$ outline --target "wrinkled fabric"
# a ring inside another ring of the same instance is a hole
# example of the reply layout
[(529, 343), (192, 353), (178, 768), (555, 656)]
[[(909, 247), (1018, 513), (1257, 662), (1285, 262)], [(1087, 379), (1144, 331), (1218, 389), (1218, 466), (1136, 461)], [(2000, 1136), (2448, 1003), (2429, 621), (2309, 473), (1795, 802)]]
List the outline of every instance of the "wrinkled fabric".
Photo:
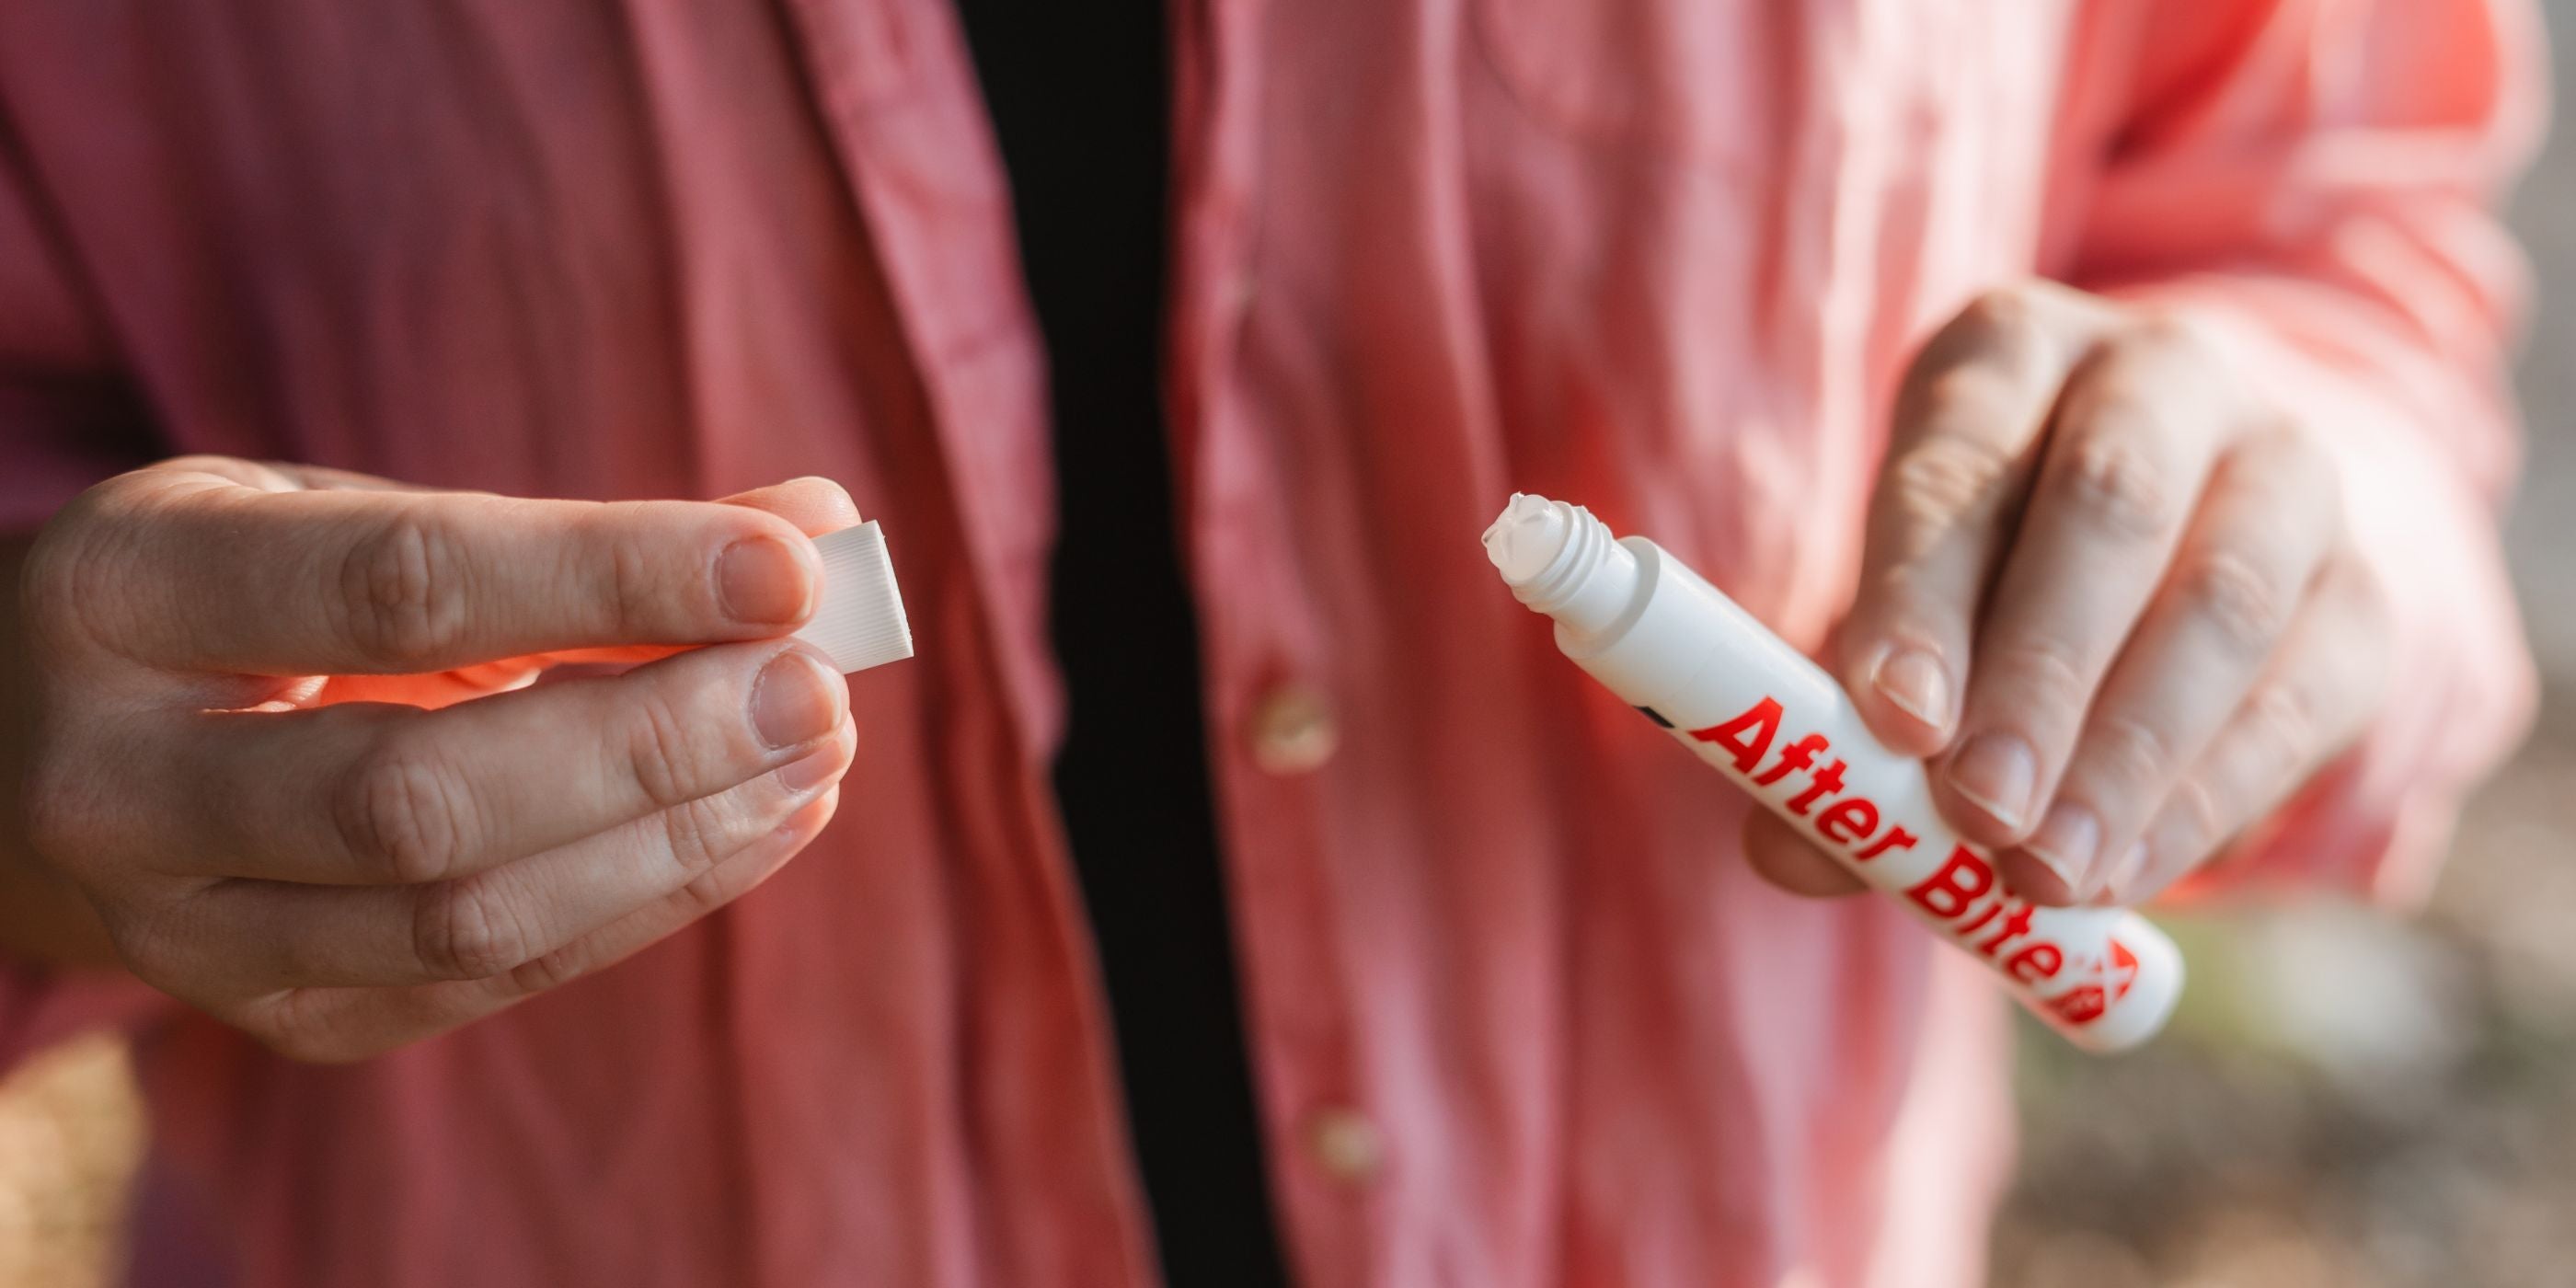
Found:
[[(1793, 640), (1812, 646), (1848, 599), (1892, 382), (1926, 331), (1985, 288), (2037, 273), (2192, 315), (2341, 449), (2356, 521), (2395, 603), (2403, 682), (2370, 740), (2259, 834), (2219, 879), (2419, 891), (2466, 785), (2518, 731), (2532, 688), (2495, 541), (2514, 437), (2499, 377), (2521, 270), (2487, 210), (2538, 129), (2537, 26), (2519, 0), (2254, 0), (2007, 7), (1869, 0), (1186, 0), (1178, 5), (1169, 399), (1253, 1053), (1289, 1254), (1309, 1285), (1972, 1285), (2008, 1149), (2003, 1018), (1989, 985), (1878, 900), (1801, 902), (1766, 889), (1736, 854), (1743, 801), (1564, 663), (1483, 564), (1475, 535), (1514, 488), (1569, 497), (1675, 550)], [(1060, 722), (1040, 602), (1052, 529), (1042, 359), (1014, 264), (1007, 195), (953, 18), (938, 0), (521, 3), (517, 0), (27, 0), (0, 12), (0, 520), (23, 529), (111, 470), (181, 451), (312, 461), (434, 485), (577, 497), (714, 496), (804, 473), (839, 478), (889, 533), (922, 655), (853, 680), (862, 751), (830, 830), (762, 890), (628, 962), (457, 1032), (354, 1067), (301, 1067), (127, 985), (0, 970), (0, 1045), (10, 1054), (87, 1024), (128, 1024), (157, 1132), (138, 1274), (243, 1285), (1140, 1285), (1154, 1281), (1102, 1007), (1043, 772)], [(1283, 688), (1329, 707), (1330, 757), (1260, 754)]]

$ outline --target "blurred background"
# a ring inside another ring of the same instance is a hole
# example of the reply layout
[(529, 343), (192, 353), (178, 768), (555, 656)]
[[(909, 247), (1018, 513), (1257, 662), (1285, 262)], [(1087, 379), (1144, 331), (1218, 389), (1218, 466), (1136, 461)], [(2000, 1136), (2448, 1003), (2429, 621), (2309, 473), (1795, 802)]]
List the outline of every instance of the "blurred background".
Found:
[[(2326, 902), (2169, 922), (2193, 963), (2191, 996), (2169, 1035), (2141, 1055), (2097, 1063), (2026, 1025), (2020, 1073), (2024, 1168), (1994, 1237), (1994, 1288), (2559, 1288), (2576, 1281), (2576, 928), (2576, 706), (2576, 455), (2576, 126), (2565, 122), (2515, 203), (2516, 224), (2538, 266), (2541, 312), (2520, 369), (2530, 463), (2509, 539), (2545, 691), (2535, 736), (2472, 808), (2429, 910), (2409, 922)], [(65, 1046), (0, 1080), (0, 1288), (88, 1288), (111, 1283), (121, 1194), (144, 1140), (117, 1045), (102, 1038)], [(2576, 95), (2576, 0), (2548, 0), (2560, 92)]]
[[(2020, 1070), (2024, 1171), (1995, 1236), (1993, 1288), (2557, 1288), (2576, 1283), (2576, 926), (2576, 568), (2576, 117), (2561, 109), (2547, 153), (2513, 202), (2514, 223), (2537, 267), (2539, 314), (2519, 367), (2529, 464), (2508, 536), (2543, 687), (2541, 718), (2530, 741), (2469, 811), (2429, 910), (2406, 922), (2330, 903), (2169, 922), (2192, 962), (2192, 989), (2172, 1032), (2140, 1056), (2097, 1064), (2026, 1028)], [(2547, 0), (2559, 98), (2576, 97), (2576, 0)]]

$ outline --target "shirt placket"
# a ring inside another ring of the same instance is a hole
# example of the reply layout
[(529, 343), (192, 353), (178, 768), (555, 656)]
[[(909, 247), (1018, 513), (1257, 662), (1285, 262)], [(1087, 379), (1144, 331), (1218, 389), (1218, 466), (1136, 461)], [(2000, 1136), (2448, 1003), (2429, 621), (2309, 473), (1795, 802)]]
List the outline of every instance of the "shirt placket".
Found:
[(1262, 28), (1271, 11), (1268, 0), (1174, 0), (1176, 221), (1168, 358), (1175, 461), (1203, 639), (1205, 682), (1237, 955), (1242, 959), (1250, 1045), (1283, 1241), (1303, 1284), (1344, 1285), (1366, 1282), (1375, 1217), (1371, 1181), (1387, 1163), (1384, 1140), (1358, 1093), (1348, 960), (1338, 947), (1322, 849), (1324, 806), (1343, 726), (1321, 620), (1300, 581), (1289, 500), (1261, 435), (1279, 432), (1243, 379), (1244, 352), (1258, 320), (1265, 197), (1258, 180), (1263, 118)]
[[(1045, 788), (1033, 771), (1056, 728), (1053, 682), (1042, 650), (1022, 646), (1036, 629), (1045, 547), (1024, 525), (1053, 525), (1034, 326), (1020, 285), (1005, 186), (955, 18), (944, 0), (792, 0), (790, 7), (827, 131), (884, 270), (919, 378), (980, 609), (978, 626), (947, 646), (976, 649), (989, 664), (992, 732), (1011, 743), (1008, 754), (978, 759), (1008, 769), (969, 785), (985, 817), (951, 842), (986, 851), (966, 865), (1036, 894), (1043, 938), (1065, 949), (1053, 978), (1022, 981), (1060, 996), (1042, 1004), (1080, 1011), (1080, 1057), (1040, 1081), (1006, 1080), (1018, 1088), (1045, 1087), (1044, 1100), (1008, 1106), (1010, 1118), (1052, 1117), (1048, 1136), (1080, 1144), (1079, 1156), (1056, 1159), (1076, 1201), (1056, 1213), (996, 1212), (996, 1225), (1023, 1231), (1031, 1247), (1058, 1246), (1048, 1282), (1147, 1284), (1151, 1279), (1139, 1187), (1118, 1108), (1105, 1000), (1083, 944), (1068, 855)], [(997, 1282), (1024, 1281), (1008, 1261), (990, 1268)], [(1062, 1244), (1068, 1232), (1079, 1232), (1080, 1255)], [(1097, 1277), (1103, 1264), (1119, 1266), (1115, 1279)]]

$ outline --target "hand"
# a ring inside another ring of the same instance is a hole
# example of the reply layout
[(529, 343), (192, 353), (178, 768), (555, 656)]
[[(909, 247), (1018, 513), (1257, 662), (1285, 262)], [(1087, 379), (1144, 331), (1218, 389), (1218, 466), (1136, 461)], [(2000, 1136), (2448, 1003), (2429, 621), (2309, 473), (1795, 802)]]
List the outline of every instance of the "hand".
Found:
[[(1887, 456), (1869, 507), (1863, 573), (1829, 662), (1878, 737), (1891, 748), (1926, 757), (1939, 807), (1962, 838), (1991, 849), (2015, 888), (2041, 903), (2138, 902), (2164, 889), (2278, 806), (2358, 735), (2384, 699), (2388, 613), (2344, 526), (2336, 465), (2297, 418), (2264, 402), (2186, 329), (2070, 289), (2034, 283), (1981, 298), (1931, 339), (1902, 382)], [(1747, 828), (1748, 856), (1774, 882), (1799, 893), (1838, 894), (1859, 884), (1779, 821), (1760, 813)]]
[[(355, 476), (194, 457), (103, 482), (58, 514), (29, 553), (22, 590), (40, 711), (27, 800), (36, 850), (89, 897), (133, 973), (296, 1058), (353, 1059), (456, 1026), (622, 957), (742, 893), (796, 854), (830, 818), (855, 747), (843, 679), (815, 652), (780, 639), (810, 615), (821, 572), (808, 536), (859, 521), (837, 486), (804, 479), (717, 503), (592, 503), (414, 491)], [(650, 659), (619, 674), (537, 683), (548, 664)]]

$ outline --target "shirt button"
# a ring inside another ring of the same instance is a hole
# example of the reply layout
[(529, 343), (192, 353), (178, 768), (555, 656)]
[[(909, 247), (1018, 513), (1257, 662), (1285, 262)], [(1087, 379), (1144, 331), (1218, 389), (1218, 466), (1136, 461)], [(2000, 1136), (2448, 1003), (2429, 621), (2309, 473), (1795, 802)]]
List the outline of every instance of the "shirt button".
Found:
[(1376, 1124), (1362, 1112), (1344, 1105), (1315, 1110), (1307, 1123), (1307, 1145), (1316, 1164), (1332, 1179), (1351, 1184), (1365, 1183), (1377, 1176), (1384, 1163), (1384, 1143)]
[(1296, 775), (1315, 771), (1330, 760), (1338, 745), (1338, 726), (1327, 699), (1316, 689), (1306, 684), (1290, 683), (1279, 686), (1263, 696), (1252, 711), (1248, 727), (1251, 754), (1261, 769), (1277, 775)]

